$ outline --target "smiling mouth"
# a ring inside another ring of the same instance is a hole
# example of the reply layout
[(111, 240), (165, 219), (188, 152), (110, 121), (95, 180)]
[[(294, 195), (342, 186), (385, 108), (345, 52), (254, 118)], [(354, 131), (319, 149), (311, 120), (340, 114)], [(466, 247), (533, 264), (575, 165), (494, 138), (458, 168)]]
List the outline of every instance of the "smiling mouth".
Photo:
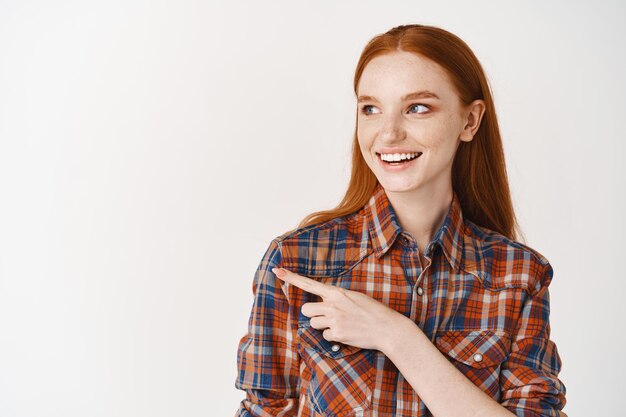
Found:
[(376, 153), (376, 154), (380, 161), (386, 164), (394, 166), (397, 165), (401, 165), (414, 160), (420, 157), (423, 153), (421, 152), (417, 152), (417, 156), (411, 157), (413, 158), (408, 158), (398, 161), (386, 161), (382, 159), (382, 157), (380, 153)]

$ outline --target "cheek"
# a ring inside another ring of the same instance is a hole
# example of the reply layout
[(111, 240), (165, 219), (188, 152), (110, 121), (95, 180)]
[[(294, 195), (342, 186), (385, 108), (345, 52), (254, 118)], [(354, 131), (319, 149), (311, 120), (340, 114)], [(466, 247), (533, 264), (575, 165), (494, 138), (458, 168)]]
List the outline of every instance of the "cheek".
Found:
[(452, 140), (453, 134), (452, 126), (449, 126), (445, 124), (435, 124), (431, 125), (422, 125), (419, 129), (415, 129), (411, 134), (412, 137), (416, 138), (420, 143), (423, 146), (429, 151), (433, 153), (446, 152), (454, 141)]
[(357, 141), (360, 148), (362, 152), (367, 153), (373, 142), (373, 135), (365, 129), (358, 128), (356, 133), (357, 135)]
[(361, 126), (359, 125), (356, 130), (357, 136), (358, 139), (360, 144), (364, 144), (368, 141), (370, 140), (371, 135), (369, 132), (367, 127)]
[(367, 146), (359, 143), (359, 147), (361, 155), (365, 162), (369, 167), (373, 169), (373, 165), (374, 161), (372, 159), (372, 154), (370, 148)]

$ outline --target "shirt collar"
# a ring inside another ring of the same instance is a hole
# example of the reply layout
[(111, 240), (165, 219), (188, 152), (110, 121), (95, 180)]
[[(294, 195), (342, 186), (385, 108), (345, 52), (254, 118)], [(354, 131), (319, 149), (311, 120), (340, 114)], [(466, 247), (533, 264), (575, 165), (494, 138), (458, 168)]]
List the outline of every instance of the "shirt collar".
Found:
[[(378, 258), (384, 255), (402, 231), (398, 218), (381, 184), (377, 183), (372, 196), (364, 208), (368, 224), (370, 237)], [(431, 256), (435, 244), (439, 244), (453, 269), (458, 273), (463, 252), (463, 218), (460, 204), (457, 193), (453, 190), (453, 198), (444, 221), (434, 236), (425, 253)], [(424, 252), (424, 247), (418, 249)]]

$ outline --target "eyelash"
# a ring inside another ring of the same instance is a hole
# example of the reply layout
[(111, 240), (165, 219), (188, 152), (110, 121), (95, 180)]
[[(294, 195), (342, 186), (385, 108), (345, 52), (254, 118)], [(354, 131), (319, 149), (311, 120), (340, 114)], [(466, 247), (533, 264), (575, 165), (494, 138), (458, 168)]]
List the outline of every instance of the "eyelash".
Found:
[[(430, 108), (429, 106), (422, 103), (414, 103), (409, 106), (409, 109), (414, 107), (417, 106), (421, 106), (426, 107), (429, 111), (420, 113), (413, 113), (416, 114), (424, 114), (428, 113), (430, 110)], [(361, 113), (367, 115), (372, 115), (365, 111), (366, 108), (371, 106), (373, 105), (363, 105), (361, 108)]]

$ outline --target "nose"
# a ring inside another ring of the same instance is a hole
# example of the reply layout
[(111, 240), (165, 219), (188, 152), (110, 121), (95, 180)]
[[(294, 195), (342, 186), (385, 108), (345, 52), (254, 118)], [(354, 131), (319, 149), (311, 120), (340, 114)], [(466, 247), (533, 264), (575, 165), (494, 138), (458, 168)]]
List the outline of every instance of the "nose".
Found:
[(391, 143), (403, 140), (406, 136), (406, 132), (402, 125), (402, 121), (398, 115), (391, 114), (385, 117), (382, 127), (379, 132), (379, 140), (384, 143)]

